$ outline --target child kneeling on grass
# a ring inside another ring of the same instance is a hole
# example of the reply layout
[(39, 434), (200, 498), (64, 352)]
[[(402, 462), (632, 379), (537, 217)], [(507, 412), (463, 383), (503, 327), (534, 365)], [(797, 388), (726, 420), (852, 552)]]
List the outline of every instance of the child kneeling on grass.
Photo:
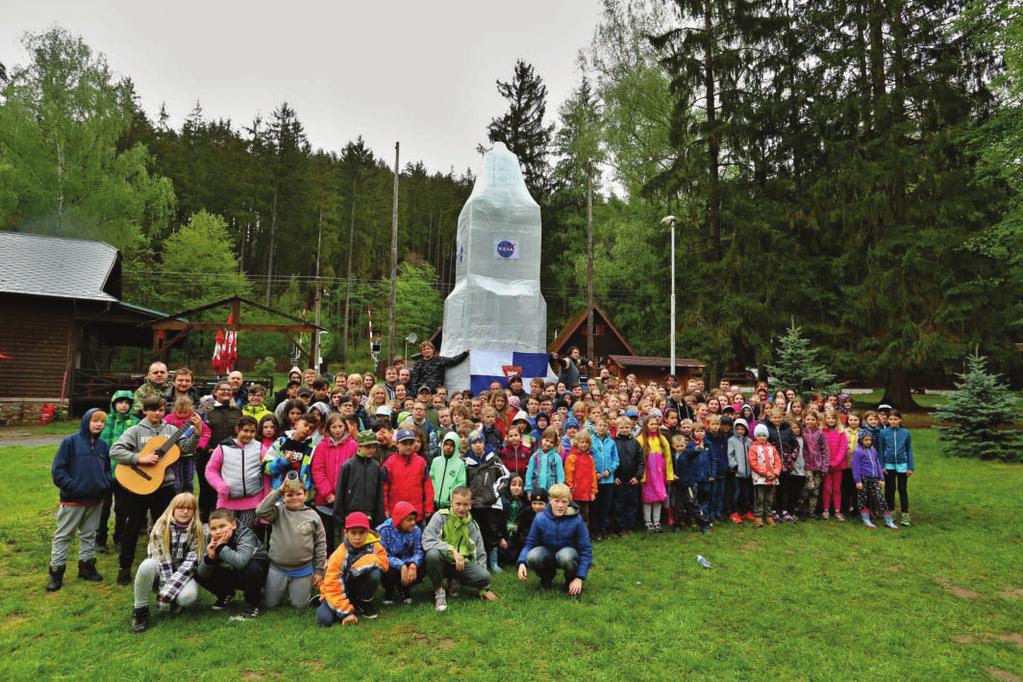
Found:
[(204, 545), (203, 530), (197, 511), (197, 499), (190, 493), (180, 493), (174, 497), (153, 527), (148, 546), (148, 558), (142, 561), (136, 572), (134, 583), (134, 606), (131, 633), (140, 633), (146, 630), (149, 624), (149, 593), (155, 588), (157, 592), (157, 610), (176, 612), (195, 603), (198, 593), (198, 586), (194, 578), (199, 555)]
[[(310, 602), (310, 589), (319, 587), (323, 579), (326, 554), (326, 537), (322, 522), (317, 512), (305, 505), (306, 491), (303, 481), (293, 469), (287, 473), (281, 486), (272, 490), (256, 509), (256, 516), (267, 521), (272, 528), (269, 547), (270, 564), (265, 585), (265, 604), (267, 608), (275, 608), (287, 592), (289, 601), (294, 608), (306, 607)], [(283, 496), (283, 504), (277, 504)]]
[(552, 587), (554, 578), (558, 570), (564, 571), (566, 592), (574, 597), (580, 594), (592, 562), (592, 545), (586, 525), (572, 501), (571, 491), (566, 484), (554, 484), (549, 491), (549, 506), (536, 516), (518, 559), (518, 578), (525, 583), (530, 568), (539, 574), (542, 588), (548, 589)]
[(96, 571), (95, 541), (102, 514), (103, 501), (109, 495), (113, 482), (111, 471), (108, 445), (99, 438), (107, 422), (106, 413), (97, 409), (90, 409), (82, 416), (79, 432), (63, 439), (55, 455), (51, 470), (52, 481), (60, 489), (60, 505), (57, 515), (57, 525), (52, 544), (47, 591), (52, 592), (61, 589), (66, 566), (67, 550), (76, 530), (79, 534), (78, 578), (93, 581), (102, 581), (102, 576)]
[(421, 580), (424, 557), (422, 546), (422, 531), (417, 524), (418, 513), (411, 503), (403, 500), (395, 504), (392, 513), (392, 517), (377, 527), (381, 543), (386, 551), (389, 568), (382, 576), (385, 593), (383, 604), (387, 606), (402, 603), (408, 604), (412, 602), (410, 590), (413, 584)]
[(225, 609), (233, 600), (237, 589), (242, 589), (245, 605), (241, 615), (244, 619), (258, 617), (260, 600), (268, 568), (268, 555), (250, 526), (240, 525), (231, 509), (217, 509), (211, 513), (208, 524), (210, 536), (203, 558), (198, 564), (196, 582), (216, 596), (215, 610)]
[(368, 516), (361, 512), (353, 512), (346, 516), (344, 538), (328, 561), (323, 581), (320, 587), (321, 599), (316, 615), (316, 624), (327, 628), (339, 621), (345, 625), (356, 624), (360, 616), (367, 619), (375, 619), (379, 614), (371, 601), (385, 571), (388, 571), (388, 556), (377, 535), (371, 532)]
[(435, 607), (436, 611), (445, 611), (447, 607), (447, 592), (444, 586), (445, 577), (453, 596), (458, 583), (479, 590), (480, 599), (493, 602), (497, 597), (490, 589), (491, 577), (487, 570), (487, 555), (480, 530), (470, 513), (473, 503), (472, 493), (468, 487), (459, 487), (452, 491), (450, 508), (436, 511), (423, 533), (422, 543), (425, 554), (425, 566), (427, 574), (434, 588)]

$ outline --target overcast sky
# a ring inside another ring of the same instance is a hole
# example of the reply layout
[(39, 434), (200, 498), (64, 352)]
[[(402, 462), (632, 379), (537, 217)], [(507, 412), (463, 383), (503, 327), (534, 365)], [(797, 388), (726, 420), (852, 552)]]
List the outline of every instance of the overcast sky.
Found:
[(576, 53), (588, 44), (600, 14), (600, 0), (516, 0), (504, 3), (460, 0), (425, 2), (370, 0), (331, 2), (236, 2), (180, 0), (176, 2), (70, 1), (6, 2), (0, 27), (0, 62), (10, 66), (27, 61), (19, 39), (26, 31), (40, 32), (56, 23), (81, 36), (95, 50), (105, 53), (113, 70), (134, 80), (146, 111), (154, 117), (163, 101), (176, 126), (199, 99), (208, 118), (229, 117), (237, 125), (248, 124), (257, 112), (267, 114), (284, 99), (296, 109), (313, 146), (337, 151), (360, 133), (375, 152), (393, 162), (393, 142), (400, 139), (402, 161), (423, 160), (431, 170), (478, 168), (477, 143), (484, 140), (486, 123), (504, 110), (494, 79), (509, 80), (517, 57), (533, 64), (549, 88), (548, 118), (553, 121), (559, 104), (579, 81)]

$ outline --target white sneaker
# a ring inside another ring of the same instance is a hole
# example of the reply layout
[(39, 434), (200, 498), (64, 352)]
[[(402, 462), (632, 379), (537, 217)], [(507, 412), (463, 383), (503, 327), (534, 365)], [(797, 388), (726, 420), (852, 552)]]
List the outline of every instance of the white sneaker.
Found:
[(446, 593), (443, 588), (435, 592), (435, 610), (439, 612), (446, 611), (447, 607)]

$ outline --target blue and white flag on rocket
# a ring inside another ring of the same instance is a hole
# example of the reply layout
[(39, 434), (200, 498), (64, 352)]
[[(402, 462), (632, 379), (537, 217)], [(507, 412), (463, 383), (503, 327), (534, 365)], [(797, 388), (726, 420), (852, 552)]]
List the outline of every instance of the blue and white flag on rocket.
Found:
[(534, 376), (546, 379), (552, 374), (549, 365), (549, 353), (531, 353), (508, 351), (485, 351), (472, 349), (469, 356), (470, 372), (470, 388), (474, 396), (489, 388), (491, 383), (498, 380), (504, 388), (508, 386), (507, 377), (513, 374), (519, 374), (527, 385)]

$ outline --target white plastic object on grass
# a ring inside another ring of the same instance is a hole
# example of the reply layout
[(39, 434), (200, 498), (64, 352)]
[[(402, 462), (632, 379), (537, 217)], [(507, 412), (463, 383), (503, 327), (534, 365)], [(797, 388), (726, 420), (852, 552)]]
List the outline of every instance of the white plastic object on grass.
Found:
[(708, 569), (713, 568), (711, 564), (706, 558), (701, 555), (697, 555), (696, 559), (699, 565), (704, 569)]

